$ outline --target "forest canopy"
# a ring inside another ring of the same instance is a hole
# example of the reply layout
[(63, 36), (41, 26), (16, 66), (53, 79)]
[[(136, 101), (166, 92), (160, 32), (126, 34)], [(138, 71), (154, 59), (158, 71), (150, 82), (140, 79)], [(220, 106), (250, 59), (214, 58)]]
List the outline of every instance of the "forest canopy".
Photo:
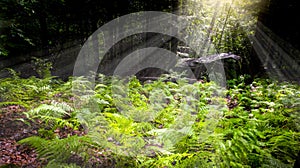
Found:
[(58, 43), (63, 43), (72, 40), (76, 40), (86, 38), (98, 28), (109, 21), (120, 16), (131, 13), (141, 11), (164, 11), (169, 12), (177, 10), (178, 4), (180, 2), (167, 0), (157, 1), (126, 0), (114, 1), (65, 0), (56, 0), (52, 1), (40, 0), (0, 0), (0, 9), (0, 30), (1, 34), (0, 39), (0, 55), (9, 55), (14, 56), (27, 53), (33, 50), (45, 49), (45, 48), (54, 46)]

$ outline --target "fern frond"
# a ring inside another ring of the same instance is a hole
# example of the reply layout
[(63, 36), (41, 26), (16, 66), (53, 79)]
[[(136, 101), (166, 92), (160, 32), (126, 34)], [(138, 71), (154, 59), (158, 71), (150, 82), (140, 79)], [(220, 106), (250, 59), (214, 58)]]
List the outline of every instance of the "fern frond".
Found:
[(81, 168), (81, 167), (75, 164), (60, 163), (57, 163), (54, 161), (49, 163), (44, 167), (47, 168)]
[(293, 166), (293, 164), (285, 164), (283, 163), (279, 160), (275, 158), (272, 157), (264, 159), (266, 160), (266, 163), (261, 165), (261, 167), (266, 168), (292, 168)]
[(19, 105), (25, 108), (29, 108), (29, 105), (23, 102), (0, 102), (0, 108), (3, 107), (14, 105)]
[(64, 102), (61, 102), (51, 101), (51, 103), (50, 105), (46, 104), (43, 104), (34, 109), (27, 112), (29, 115), (39, 117), (40, 115), (56, 117), (63, 117), (65, 115), (69, 115), (69, 112), (73, 111), (73, 108), (71, 106)]
[(63, 116), (68, 114), (65, 110), (60, 107), (55, 106), (46, 104), (43, 104), (38, 107), (28, 112), (28, 114), (29, 114), (36, 117), (43, 116), (41, 115), (48, 116), (59, 117), (63, 117)]
[(63, 128), (63, 127), (67, 127), (75, 129), (75, 130), (79, 128), (80, 124), (76, 119), (74, 119), (68, 120), (55, 117), (45, 115), (45, 116), (43, 115), (39, 117), (41, 118), (40, 119), (46, 123), (46, 125), (50, 125), (55, 127), (54, 128), (58, 127)]
[(23, 113), (28, 117), (26, 118), (33, 119), (38, 118), (40, 119), (47, 124), (51, 124), (55, 127), (61, 127), (61, 128), (65, 126), (76, 129), (78, 128), (80, 124), (77, 120), (76, 118), (72, 118), (70, 114), (70, 112), (74, 110), (71, 106), (64, 102), (60, 102), (53, 101), (52, 100), (50, 105), (46, 104), (43, 104), (34, 109)]
[(74, 110), (70, 105), (65, 102), (63, 102), (51, 101), (51, 105), (52, 105), (56, 107), (60, 108), (67, 112), (74, 111)]
[(21, 140), (17, 143), (24, 144), (26, 144), (31, 146), (35, 148), (40, 158), (44, 158), (50, 161), (52, 160), (56, 162), (57, 163), (63, 163), (73, 155), (75, 154), (82, 155), (86, 156), (86, 152), (88, 148), (89, 144), (93, 143), (89, 140), (91, 139), (85, 136), (70, 136), (66, 138), (62, 139), (56, 139), (48, 140), (37, 136), (33, 136)]

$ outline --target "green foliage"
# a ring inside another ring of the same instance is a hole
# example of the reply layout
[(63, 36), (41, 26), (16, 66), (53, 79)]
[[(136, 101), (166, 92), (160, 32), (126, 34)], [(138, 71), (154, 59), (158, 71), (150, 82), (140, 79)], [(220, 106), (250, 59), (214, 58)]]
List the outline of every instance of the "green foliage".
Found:
[(27, 79), (25, 79), (19, 78), (16, 72), (12, 70), (10, 70), (12, 76), (13, 77), (0, 79), (0, 100), (2, 100), (2, 102), (22, 102), (23, 106), (25, 103), (25, 107), (31, 106), (34, 102), (42, 101), (56, 94), (57, 93), (56, 89), (60, 86), (61, 81), (52, 76), (47, 78), (41, 79), (35, 77), (31, 77)]
[(44, 122), (44, 124), (52, 128), (52, 130), (56, 129), (57, 128), (61, 128), (68, 127), (76, 130), (79, 128), (80, 124), (76, 118), (75, 117), (74, 111), (72, 107), (66, 103), (65, 102), (61, 102), (51, 101), (49, 105), (47, 104), (42, 104), (36, 108), (27, 112), (23, 113), (30, 119), (39, 119)]
[(60, 163), (50, 162), (52, 163), (47, 164), (45, 168), (51, 168), (55, 167), (56, 168), (81, 168), (81, 167), (75, 164)]
[[(252, 72), (251, 65), (255, 60), (252, 53), (253, 47), (252, 49), (253, 38), (251, 38), (255, 33), (258, 13), (260, 8), (259, 7), (261, 0), (221, 0), (217, 1), (205, 0), (199, 1), (187, 1), (187, 12), (185, 14), (191, 17), (190, 21), (191, 23), (187, 29), (187, 34), (191, 35), (190, 40), (194, 49), (195, 49), (197, 53), (196, 57), (200, 57), (215, 53), (232, 53), (240, 56), (242, 59), (238, 62), (229, 59), (224, 61), (226, 76), (227, 79), (233, 79), (242, 74), (248, 74)], [(195, 57), (195, 55), (190, 55), (190, 57)], [(196, 34), (196, 38), (192, 37)]]
[(3, 107), (14, 105), (19, 105), (26, 108), (28, 108), (30, 107), (26, 104), (22, 102), (0, 102), (0, 108)]
[(77, 136), (72, 136), (62, 139), (57, 139), (47, 140), (36, 136), (32, 136), (19, 141), (19, 143), (23, 144), (27, 144), (30, 145), (35, 148), (38, 153), (40, 158), (44, 158), (49, 160), (50, 161), (48, 165), (48, 167), (54, 164), (64, 163), (73, 155), (77, 154), (83, 158), (86, 159), (90, 158), (89, 157), (88, 148), (91, 143), (91, 141), (88, 137), (82, 136), (81, 137)]
[[(6, 101), (0, 103), (3, 107), (15, 104), (21, 105), (26, 104), (29, 110), (25, 113), (27, 117), (40, 124), (39, 137), (29, 137), (19, 142), (31, 145), (38, 150), (39, 156), (48, 160), (49, 166), (73, 163), (68, 161), (69, 157), (77, 156), (81, 157), (87, 165), (89, 159), (98, 157), (98, 152), (113, 160), (112, 165), (122, 167), (269, 167), (292, 167), (298, 152), (300, 143), (299, 124), (299, 85), (288, 83), (281, 83), (267, 79), (257, 79), (249, 85), (246, 77), (242, 76), (238, 79), (229, 81), (227, 90), (221, 88), (212, 82), (188, 84), (185, 80), (181, 80), (177, 83), (163, 82), (163, 79), (149, 83), (142, 84), (135, 78), (131, 78), (127, 84), (117, 79), (102, 77), (93, 88), (89, 81), (81, 77), (63, 83), (52, 78), (40, 79), (34, 78), (22, 79), (16, 76), (2, 80), (0, 88), (7, 91), (0, 96)], [(67, 128), (83, 130), (87, 134), (83, 136), (70, 136), (59, 140), (55, 128)], [(38, 86), (47, 86), (49, 89), (43, 89)], [(24, 94), (23, 98), (19, 93)]]
[(52, 63), (44, 59), (41, 59), (36, 57), (32, 57), (33, 70), (34, 69), (36, 71), (40, 78), (47, 78), (51, 77), (51, 75)]

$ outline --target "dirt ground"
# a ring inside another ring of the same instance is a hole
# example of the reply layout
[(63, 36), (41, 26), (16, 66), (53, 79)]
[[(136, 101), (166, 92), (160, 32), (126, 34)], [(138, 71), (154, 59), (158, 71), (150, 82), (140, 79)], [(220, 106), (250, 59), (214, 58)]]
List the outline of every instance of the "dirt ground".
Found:
[[(44, 159), (39, 159), (36, 151), (32, 148), (28, 146), (16, 143), (20, 140), (31, 136), (38, 135), (39, 126), (38, 122), (33, 122), (27, 119), (25, 115), (22, 112), (26, 111), (26, 109), (18, 105), (12, 105), (0, 109), (0, 168), (13, 168), (17, 167), (26, 168), (37, 168), (44, 167), (48, 162)], [(64, 128), (55, 130), (55, 132), (59, 138), (65, 138), (68, 136), (76, 135), (81, 136), (86, 133), (82, 130), (73, 130), (69, 128)], [(102, 163), (100, 167), (112, 167), (112, 163), (102, 157), (97, 157), (93, 160), (90, 160), (86, 166), (89, 167), (99, 167), (99, 164), (97, 163)], [(70, 158), (68, 162), (72, 163), (76, 163), (78, 165), (84, 165), (83, 159), (75, 155)]]
[(37, 168), (42, 167), (43, 161), (37, 158), (37, 154), (34, 149), (27, 146), (18, 144), (17, 141), (22, 139), (33, 135), (37, 135), (38, 126), (34, 123), (30, 122), (30, 125), (20, 120), (21, 119), (26, 120), (26, 117), (22, 114), (26, 109), (18, 105), (9, 106), (0, 109), (0, 167), (12, 167), (33, 168)]

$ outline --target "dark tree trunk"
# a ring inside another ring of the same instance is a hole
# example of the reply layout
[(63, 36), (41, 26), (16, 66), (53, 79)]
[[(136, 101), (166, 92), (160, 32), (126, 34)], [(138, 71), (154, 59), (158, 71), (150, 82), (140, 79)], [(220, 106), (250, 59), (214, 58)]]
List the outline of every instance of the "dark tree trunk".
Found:
[(42, 13), (39, 18), (40, 30), (41, 41), (42, 47), (43, 49), (47, 48), (48, 42), (48, 37), (47, 24), (45, 16)]
[(47, 55), (48, 54), (48, 50), (47, 49), (49, 44), (49, 40), (47, 20), (47, 15), (45, 11), (46, 11), (46, 5), (45, 7), (46, 2), (42, 1), (40, 1), (38, 5), (36, 11), (37, 9), (38, 20), (40, 28), (40, 32), (41, 48), (43, 51), (43, 55)]

